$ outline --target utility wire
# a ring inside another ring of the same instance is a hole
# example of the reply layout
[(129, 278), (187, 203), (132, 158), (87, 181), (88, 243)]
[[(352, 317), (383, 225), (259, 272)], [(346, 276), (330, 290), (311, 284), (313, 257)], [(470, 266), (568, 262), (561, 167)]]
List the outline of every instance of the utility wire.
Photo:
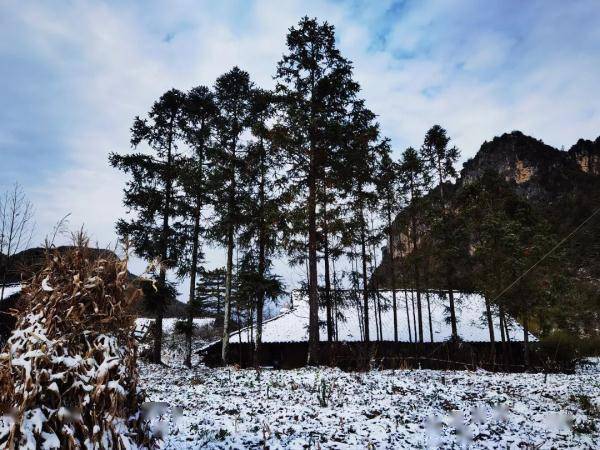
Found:
[(516, 279), (491, 301), (493, 303), (497, 300), (517, 283), (543, 261), (558, 248), (563, 244), (576, 233), (591, 220), (594, 216), (600, 212), (600, 208), (598, 208), (588, 217), (579, 225), (545, 254), (535, 263)]

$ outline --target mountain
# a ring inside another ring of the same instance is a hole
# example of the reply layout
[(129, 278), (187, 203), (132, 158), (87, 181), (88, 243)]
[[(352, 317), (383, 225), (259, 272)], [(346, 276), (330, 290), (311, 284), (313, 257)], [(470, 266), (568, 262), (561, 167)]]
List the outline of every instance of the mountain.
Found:
[(583, 172), (595, 175), (600, 175), (600, 136), (594, 141), (580, 139), (568, 152), (572, 158), (576, 160)]
[(595, 177), (600, 174), (600, 136), (596, 141), (580, 140), (568, 151), (562, 151), (543, 143), (542, 141), (526, 135), (518, 131), (514, 131), (495, 138), (489, 142), (484, 142), (475, 157), (465, 162), (458, 181), (458, 185), (472, 181), (479, 177), (487, 170), (492, 170), (498, 173), (513, 185), (518, 193), (535, 203), (548, 202), (554, 203), (557, 199), (572, 192), (596, 184)]
[[(549, 223), (558, 239), (568, 235), (593, 213), (600, 205), (600, 136), (594, 141), (581, 139), (568, 150), (560, 150), (546, 144), (540, 140), (526, 135), (519, 131), (513, 131), (483, 143), (475, 156), (465, 162), (456, 183), (444, 187), (445, 191), (452, 194), (481, 177), (487, 171), (493, 171), (505, 178), (521, 198), (526, 199), (537, 212)], [(600, 215), (588, 223), (565, 243), (570, 268), (585, 278), (600, 280)], [(384, 248), (382, 262), (375, 272), (375, 278), (381, 286), (389, 286), (389, 262), (388, 252)], [(472, 284), (467, 271), (459, 268), (459, 288), (469, 290)], [(428, 287), (435, 288), (443, 287), (443, 279), (437, 278), (433, 272)], [(401, 259), (396, 259), (396, 272), (401, 273), (406, 270)], [(395, 230), (402, 230), (402, 212), (395, 220)], [(401, 231), (397, 231), (396, 242), (406, 242), (406, 238)]]

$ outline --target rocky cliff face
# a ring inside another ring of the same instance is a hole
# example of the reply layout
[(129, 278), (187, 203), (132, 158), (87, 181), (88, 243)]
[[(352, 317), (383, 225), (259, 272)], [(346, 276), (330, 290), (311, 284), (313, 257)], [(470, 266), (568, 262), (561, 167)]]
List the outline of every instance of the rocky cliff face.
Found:
[(577, 188), (590, 175), (600, 175), (600, 137), (595, 141), (580, 140), (568, 151), (562, 151), (545, 144), (541, 141), (525, 135), (518, 131), (512, 131), (483, 144), (475, 157), (465, 163), (458, 183), (467, 183), (481, 176), (486, 169), (496, 171), (508, 181), (513, 182), (518, 192), (533, 201), (553, 201), (556, 197)]
[[(567, 151), (559, 150), (521, 132), (512, 131), (483, 144), (476, 155), (465, 163), (456, 184), (448, 185), (447, 192), (457, 192), (463, 185), (473, 182), (487, 170), (495, 171), (512, 184), (517, 193), (529, 200), (531, 204), (551, 225), (557, 236), (565, 236), (578, 226), (600, 205), (600, 137), (593, 141), (581, 139)], [(568, 242), (569, 264), (595, 277), (600, 277), (600, 243), (596, 236), (600, 235), (600, 220), (590, 223)], [(405, 270), (402, 261), (403, 253), (410, 252), (410, 247), (400, 225), (402, 218), (400, 214), (396, 219), (396, 245), (404, 250), (395, 249), (394, 254), (397, 265), (397, 274)], [(389, 286), (389, 249), (384, 248), (381, 262), (375, 274), (381, 286)], [(461, 288), (468, 290), (471, 283), (467, 274), (460, 282)], [(431, 278), (429, 287), (436, 287), (436, 279)]]
[(600, 136), (594, 141), (580, 139), (568, 152), (571, 158), (575, 160), (579, 164), (581, 171), (594, 175), (600, 175)]

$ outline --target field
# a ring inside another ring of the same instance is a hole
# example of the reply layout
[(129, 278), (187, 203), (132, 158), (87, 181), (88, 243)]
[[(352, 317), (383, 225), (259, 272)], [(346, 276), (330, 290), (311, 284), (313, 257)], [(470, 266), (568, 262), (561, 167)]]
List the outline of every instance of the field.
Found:
[(413, 370), (407, 371), (388, 370), (365, 373), (347, 373), (331, 368), (310, 368), (288, 371), (261, 370), (211, 369), (201, 366), (189, 370), (181, 367), (179, 354), (175, 352), (167, 355), (166, 366), (158, 368), (141, 363), (142, 380), (150, 401), (156, 402), (155, 429), (164, 434), (163, 447), (171, 449), (202, 448), (337, 448), (458, 448), (468, 446), (474, 448), (594, 448), (600, 440), (600, 379), (597, 365), (575, 374), (498, 374), (486, 372)]

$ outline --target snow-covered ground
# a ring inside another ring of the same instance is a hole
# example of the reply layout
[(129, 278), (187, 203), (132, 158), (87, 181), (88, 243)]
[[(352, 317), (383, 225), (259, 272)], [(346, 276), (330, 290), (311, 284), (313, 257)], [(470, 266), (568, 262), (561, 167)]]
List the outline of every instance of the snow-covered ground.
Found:
[(408, 371), (389, 370), (364, 373), (347, 373), (331, 368), (310, 368), (287, 371), (263, 370), (259, 376), (255, 370), (211, 369), (200, 366), (191, 370), (180, 367), (179, 361), (167, 355), (166, 361), (172, 368), (141, 364), (142, 387), (146, 389), (150, 402), (165, 402), (163, 420), (155, 424), (166, 433), (163, 448), (178, 449), (215, 448), (390, 448), (459, 448), (467, 445), (471, 448), (600, 448), (600, 369), (588, 367), (585, 372), (574, 375), (552, 374), (497, 374), (486, 372), (412, 370)]

